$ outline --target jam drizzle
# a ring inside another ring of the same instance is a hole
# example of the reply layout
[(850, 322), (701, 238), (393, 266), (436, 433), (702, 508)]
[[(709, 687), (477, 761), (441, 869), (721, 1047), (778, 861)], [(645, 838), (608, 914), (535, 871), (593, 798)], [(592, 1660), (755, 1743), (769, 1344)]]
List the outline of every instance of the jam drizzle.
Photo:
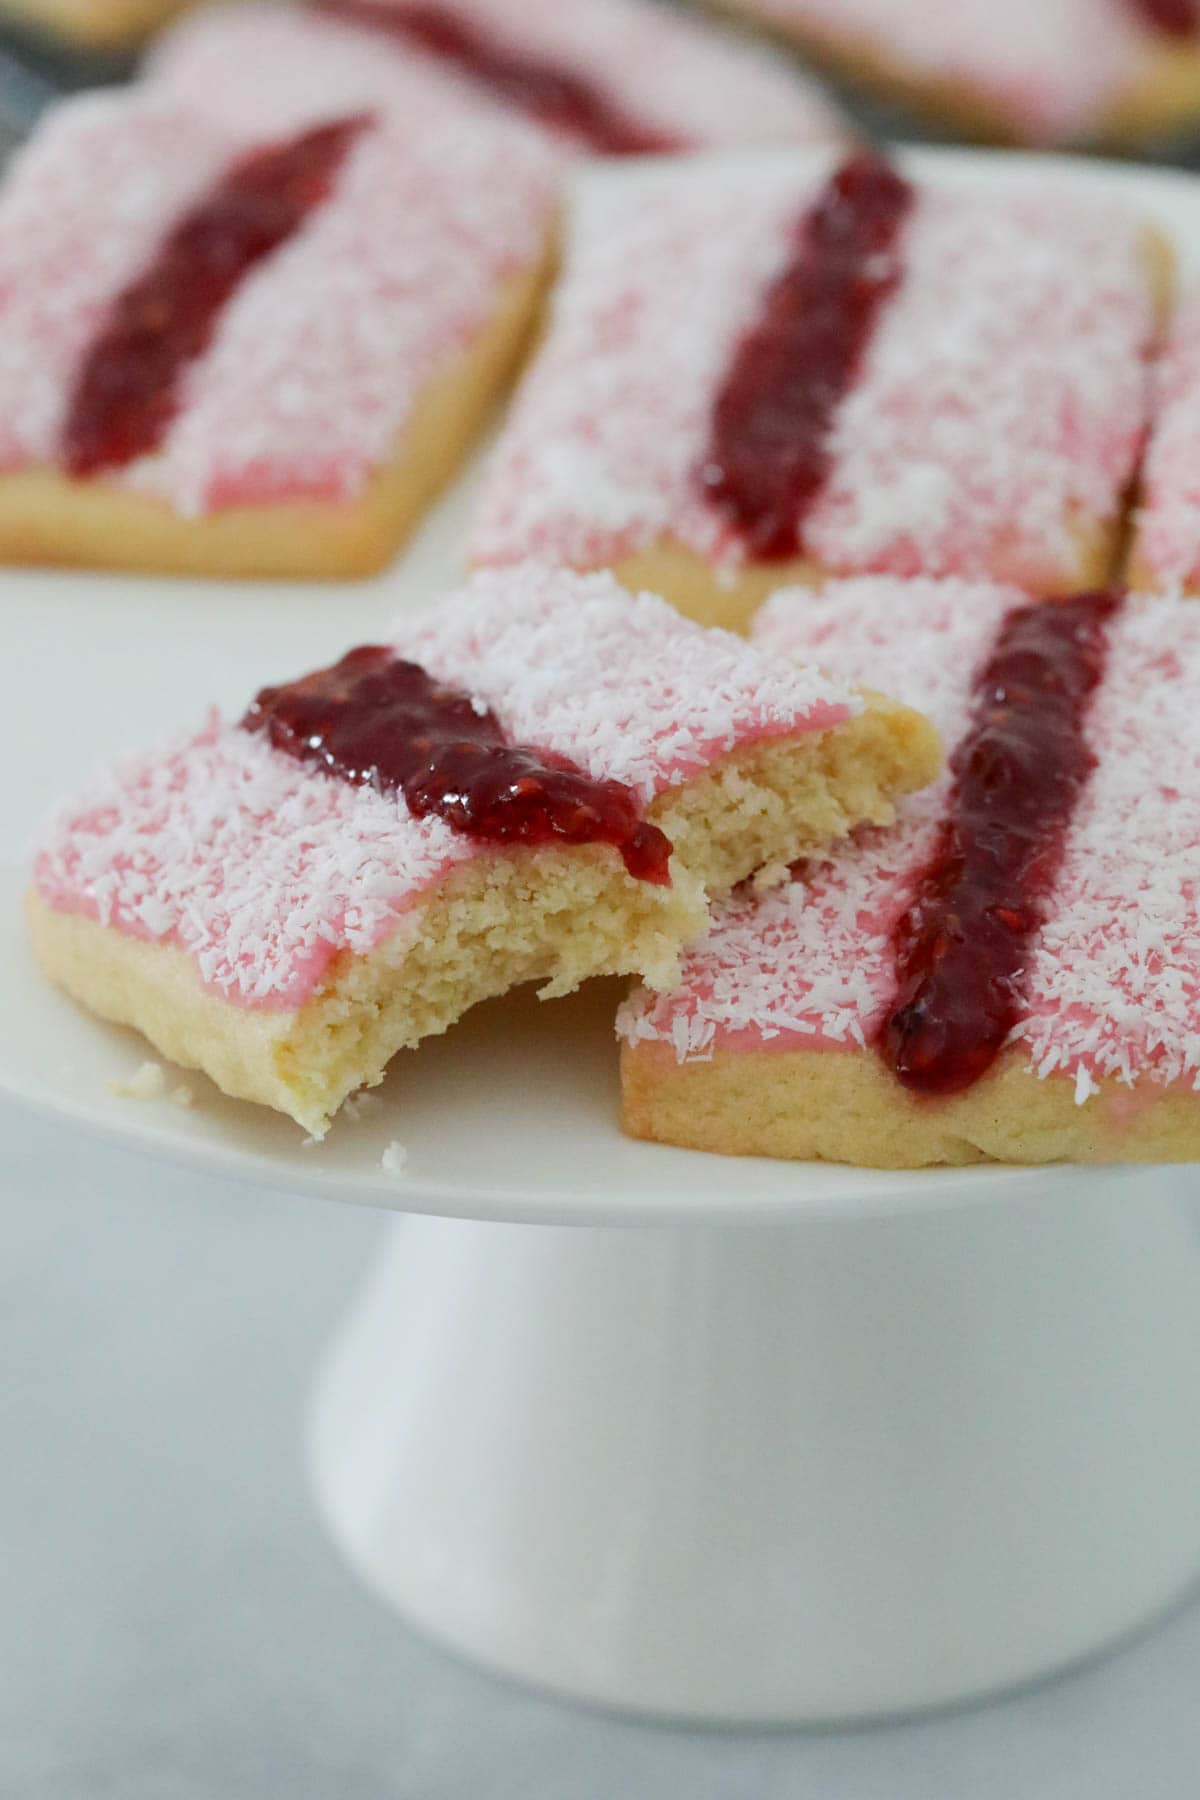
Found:
[(927, 1095), (946, 1095), (967, 1089), (991, 1067), (1022, 1012), (1022, 986), (1032, 938), (1044, 921), (1046, 899), (1060, 865), (1069, 822), (1096, 760), (1083, 735), (1088, 707), (1105, 669), (1108, 623), (1124, 600), (1115, 588), (1022, 606), (1007, 615), (987, 662), (976, 677), (974, 721), (951, 759), (953, 786), (936, 847), (893, 934), (898, 995), (878, 1037), (879, 1050), (903, 1086)]
[(682, 138), (633, 120), (585, 78), (549, 61), (533, 57), (490, 38), (480, 26), (443, 5), (394, 3), (389, 0), (317, 0), (320, 11), (412, 45), (446, 63), (508, 105), (546, 127), (566, 133), (600, 154), (631, 155), (670, 152), (689, 147)]
[(737, 530), (750, 557), (763, 560), (791, 557), (801, 550), (803, 519), (828, 476), (830, 436), (836, 409), (853, 382), (881, 310), (902, 276), (897, 240), (914, 198), (910, 185), (880, 156), (864, 151), (842, 164), (826, 185), (814, 208), (797, 223), (791, 257), (766, 293), (758, 319), (740, 343), (714, 403), (708, 446), (698, 476), (704, 492)]
[(495, 844), (606, 843), (616, 847), (632, 877), (669, 886), (671, 843), (660, 829), (640, 817), (635, 795), (619, 781), (595, 781), (564, 756), (509, 743), (496, 716), (462, 692), (435, 681), (420, 665), (400, 658), (388, 646), (368, 645), (353, 649), (338, 662), (286, 685), (262, 689), (241, 722), (243, 729), (264, 733), (275, 748), (351, 783), (402, 795), (414, 816), (436, 815), (473, 840)]
[(177, 411), (185, 369), (209, 347), (221, 310), (253, 266), (277, 250), (328, 197), (350, 146), (371, 121), (362, 115), (320, 125), (287, 141), (262, 147), (238, 160), (171, 230), (148, 268), (116, 300), (110, 318), (90, 348), (77, 377), (63, 432), (61, 458), (71, 475), (82, 477), (125, 465), (159, 447)]
[(1200, 4), (1195, 0), (1126, 0), (1126, 6), (1152, 28), (1163, 35), (1179, 39), (1192, 37), (1200, 33)]

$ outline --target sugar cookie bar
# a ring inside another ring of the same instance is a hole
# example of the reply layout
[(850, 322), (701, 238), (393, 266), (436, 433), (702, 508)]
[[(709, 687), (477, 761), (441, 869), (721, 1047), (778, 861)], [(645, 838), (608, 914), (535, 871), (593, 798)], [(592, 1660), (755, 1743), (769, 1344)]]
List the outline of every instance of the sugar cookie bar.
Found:
[(539, 134), (474, 102), (449, 106), (416, 83), (403, 113), (316, 104), (308, 94), (275, 92), (252, 124), (145, 89), (92, 95), (58, 107), (14, 162), (0, 191), (0, 559), (250, 575), (333, 576), (365, 572), (383, 565), (460, 457), (522, 347), (543, 281), (556, 206), (556, 159)]
[(1000, 7), (992, 0), (719, 0), (721, 10), (750, 18), (803, 47), (828, 68), (969, 136), (1039, 144), (1126, 143), (1188, 129), (1200, 118), (1200, 8), (1194, 0), (1012, 0)]
[(1176, 1161), (1200, 1159), (1200, 614), (1169, 600), (1123, 598), (1120, 589), (1032, 603), (1014, 590), (979, 584), (866, 578), (773, 597), (756, 624), (755, 639), (772, 654), (810, 657), (852, 681), (882, 673), (941, 727), (950, 763), (937, 784), (902, 804), (899, 821), (807, 862), (791, 884), (761, 896), (742, 890), (720, 911), (708, 938), (686, 955), (682, 987), (666, 997), (639, 990), (621, 1012), (624, 1124), (631, 1134), (714, 1151), (901, 1167), (982, 1160)]
[(306, 8), (253, 4), (207, 9), (189, 17), (157, 45), (147, 72), (151, 81), (190, 97), (203, 92), (216, 107), (254, 113), (272, 88), (312, 85), (349, 105), (399, 103), (414, 81), (444, 94), (450, 104), (491, 105), (543, 129), (557, 148), (615, 154), (646, 154), (737, 142), (822, 142), (841, 136), (844, 121), (816, 82), (764, 48), (743, 42), (730, 31), (647, 0), (590, 0), (578, 6), (550, 0), (441, 0), (431, 7), (398, 0), (329, 0)]
[(1156, 414), (1141, 474), (1141, 487), (1130, 554), (1129, 583), (1140, 590), (1200, 593), (1200, 291), (1191, 291), (1180, 306), (1156, 372)]
[(318, 1135), (348, 1093), (378, 1082), (395, 1051), (448, 1027), (470, 1004), (532, 978), (561, 994), (589, 975), (637, 970), (656, 985), (675, 978), (680, 945), (706, 924), (706, 893), (723, 893), (760, 864), (816, 849), (863, 820), (892, 817), (894, 796), (932, 777), (940, 758), (935, 734), (918, 714), (684, 620), (654, 596), (625, 594), (612, 579), (534, 567), (482, 575), (427, 614), (399, 622), (389, 645), (360, 647), (332, 668), (262, 693), (239, 725), (211, 719), (187, 741), (106, 773), (47, 827), (36, 859), (28, 922), (44, 970), (100, 1015), (138, 1027), (164, 1055), (207, 1072), (225, 1092), (281, 1109)]
[(545, 555), (649, 585), (701, 621), (742, 627), (768, 591), (782, 582), (870, 572), (986, 577), (1049, 593), (1108, 578), (1118, 543), (1124, 495), (1140, 455), (1149, 403), (1149, 364), (1165, 282), (1159, 241), (1125, 205), (1042, 176), (1001, 184), (912, 180), (868, 153), (836, 164), (827, 154), (775, 151), (589, 174), (580, 186), (546, 338), (511, 407), (478, 508), (471, 551), (479, 564)]

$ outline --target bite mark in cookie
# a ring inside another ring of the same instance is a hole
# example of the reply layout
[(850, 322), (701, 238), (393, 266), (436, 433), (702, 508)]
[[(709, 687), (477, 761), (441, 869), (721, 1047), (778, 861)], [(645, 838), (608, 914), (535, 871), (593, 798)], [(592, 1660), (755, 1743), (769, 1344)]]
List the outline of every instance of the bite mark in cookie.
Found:
[[(676, 979), (680, 946), (705, 926), (708, 894), (724, 893), (758, 866), (814, 850), (863, 820), (891, 817), (895, 795), (931, 778), (937, 742), (920, 715), (686, 622), (652, 595), (629, 596), (610, 579), (531, 567), (481, 576), (427, 614), (399, 622), (390, 641), (323, 673), (264, 693), (243, 724), (209, 723), (176, 747), (136, 758), (103, 777), (47, 827), (37, 859), (30, 915), (34, 944), (48, 972), (102, 1015), (139, 1026), (163, 1054), (205, 1070), (228, 1092), (278, 1107), (319, 1132), (348, 1093), (377, 1082), (395, 1051), (447, 1026), (473, 1003), (527, 979), (563, 993), (591, 974), (638, 971), (659, 986)], [(476, 778), (456, 794), (450, 765), (460, 740)], [(408, 734), (402, 779), (391, 743), (381, 751), (378, 734)], [(395, 689), (395, 671), (418, 669), (414, 690), (435, 705), (410, 707), (409, 676)], [(470, 712), (462, 740), (452, 726)]]

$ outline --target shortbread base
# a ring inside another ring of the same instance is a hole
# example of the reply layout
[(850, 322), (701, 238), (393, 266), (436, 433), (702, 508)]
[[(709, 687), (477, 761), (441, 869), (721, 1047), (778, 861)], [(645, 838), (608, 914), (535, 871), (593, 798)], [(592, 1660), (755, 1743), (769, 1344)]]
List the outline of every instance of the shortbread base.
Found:
[[(745, 632), (760, 606), (772, 592), (792, 585), (815, 586), (843, 577), (848, 571), (833, 571), (808, 558), (744, 564), (730, 571), (717, 567), (673, 538), (664, 538), (652, 547), (614, 562), (610, 567), (618, 580), (633, 591), (647, 587), (669, 601), (679, 612), (705, 625)], [(1025, 558), (1000, 548), (978, 578), (1016, 585), (1028, 592), (1050, 597), (1102, 585), (1113, 578), (1119, 566), (1124, 542), (1124, 524), (1119, 517), (1106, 522), (1080, 521), (1070, 528), (1076, 552), (1070, 563), (1058, 568), (1035, 567)]]
[(715, 1048), (709, 1060), (678, 1063), (672, 1046), (656, 1041), (621, 1047), (622, 1124), (628, 1135), (713, 1153), (834, 1162), (884, 1169), (969, 1164), (992, 1160), (1019, 1164), (1200, 1161), (1200, 1094), (1143, 1083), (1135, 1089), (1109, 1079), (1082, 1105), (1076, 1103), (1074, 1080), (1054, 1075), (1039, 1080), (1020, 1048), (1005, 1052), (990, 1073), (961, 1095), (929, 1100), (908, 1093), (872, 1052), (852, 1049), (735, 1051)]
[(394, 1053), (447, 1029), (469, 1007), (524, 981), (552, 979), (546, 993), (567, 992), (589, 974), (646, 968), (650, 979), (672, 976), (679, 943), (702, 926), (706, 909), (696, 880), (679, 874), (670, 890), (622, 879), (612, 857), (596, 852), (479, 859), (453, 872), (378, 948), (366, 955), (341, 954), (315, 996), (299, 1009), (273, 1010), (234, 1004), (204, 986), (193, 958), (175, 945), (139, 940), (81, 915), (54, 912), (33, 892), (26, 909), (35, 954), (51, 978), (102, 1017), (137, 1028), (160, 1053), (184, 1067), (202, 1070), (228, 1095), (274, 1107), (319, 1137), (346, 1096), (360, 1088), (377, 1085)]
[(371, 574), (387, 564), (456, 468), (522, 356), (548, 272), (548, 259), (508, 280), (492, 316), (470, 346), (427, 383), (415, 401), (393, 460), (373, 477), (360, 498), (342, 502), (303, 501), (223, 509), (196, 517), (183, 516), (164, 501), (100, 479), (76, 480), (55, 469), (33, 469), (0, 475), (0, 562), (54, 564), (227, 577), (331, 579)]
[(35, 953), (49, 976), (100, 1016), (139, 1029), (164, 1056), (208, 1074), (225, 1093), (277, 1108), (319, 1137), (348, 1094), (379, 1082), (396, 1051), (445, 1030), (470, 1006), (528, 980), (541, 980), (546, 995), (563, 994), (594, 974), (637, 973), (659, 988), (677, 980), (679, 948), (707, 924), (705, 893), (721, 894), (756, 868), (814, 851), (862, 821), (887, 822), (893, 815), (892, 796), (932, 779), (939, 758), (936, 737), (919, 714), (873, 699), (862, 715), (833, 730), (766, 742), (733, 752), (703, 775), (660, 797), (648, 811), (676, 846), (669, 888), (634, 880), (607, 846), (483, 854), (452, 870), (370, 954), (338, 956), (317, 993), (299, 1009), (273, 1010), (236, 1005), (205, 986), (194, 960), (173, 944), (141, 940), (82, 915), (53, 910), (34, 892), (28, 899), (28, 922)]

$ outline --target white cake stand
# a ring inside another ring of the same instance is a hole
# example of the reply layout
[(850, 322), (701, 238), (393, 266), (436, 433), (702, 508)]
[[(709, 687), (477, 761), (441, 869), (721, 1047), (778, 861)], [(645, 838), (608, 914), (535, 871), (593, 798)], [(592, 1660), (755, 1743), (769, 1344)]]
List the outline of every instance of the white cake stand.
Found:
[[(310, 1469), (321, 1513), (345, 1556), (376, 1592), (424, 1630), (487, 1664), (567, 1694), (626, 1709), (693, 1719), (785, 1722), (846, 1720), (935, 1706), (1021, 1683), (1089, 1655), (1153, 1618), (1200, 1577), (1200, 1265), (1171, 1172), (991, 1169), (910, 1176), (723, 1159), (627, 1143), (616, 1132), (611, 988), (540, 1009), (531, 998), (483, 1009), (447, 1038), (401, 1060), (369, 1113), (307, 1151), (297, 1129), (222, 1099), (194, 1075), (192, 1108), (114, 1098), (107, 1081), (133, 1072), (146, 1053), (133, 1035), (98, 1026), (40, 983), (12, 925), (13, 883), (4, 891), (3, 1015), (25, 1021), (20, 1054), (6, 1051), (0, 1086), (62, 1120), (215, 1173), (404, 1211), (320, 1374), (309, 1428)], [(381, 1168), (383, 1147), (399, 1135), (409, 1151), (403, 1175)]]
[[(416, 1625), (489, 1665), (563, 1693), (624, 1709), (705, 1721), (841, 1721), (939, 1706), (1035, 1679), (1119, 1640), (1163, 1611), (1200, 1576), (1200, 1259), (1178, 1204), (1185, 1177), (1173, 1172), (998, 1168), (900, 1175), (711, 1157), (626, 1142), (617, 1132), (611, 989), (539, 1009), (529, 998), (480, 1010), (445, 1039), (399, 1060), (375, 1107), (313, 1149), (289, 1123), (225, 1100), (196, 1076), (192, 1108), (119, 1099), (109, 1089), (146, 1057), (139, 1040), (86, 1019), (30, 966), (17, 913), (22, 873), (0, 871), (0, 1091), (63, 1122), (228, 1178), (383, 1206), (405, 1215), (320, 1373), (309, 1432), (312, 1481), (328, 1529), (364, 1580)], [(7, 758), (0, 760), (5, 823), (18, 842), (86, 764), (196, 717), (212, 698), (239, 708), (255, 687), (378, 634), (395, 608), (435, 594), (459, 560), (466, 492), (458, 491), (398, 568), (368, 586), (310, 590), (10, 573), (0, 575)], [(1124, 190), (1162, 220), (1194, 264), (1200, 215), (1190, 178), (1075, 164), (1070, 179)], [(924, 153), (922, 169), (1010, 179), (1024, 159)], [(392, 1139), (408, 1148), (403, 1175), (382, 1167)]]

